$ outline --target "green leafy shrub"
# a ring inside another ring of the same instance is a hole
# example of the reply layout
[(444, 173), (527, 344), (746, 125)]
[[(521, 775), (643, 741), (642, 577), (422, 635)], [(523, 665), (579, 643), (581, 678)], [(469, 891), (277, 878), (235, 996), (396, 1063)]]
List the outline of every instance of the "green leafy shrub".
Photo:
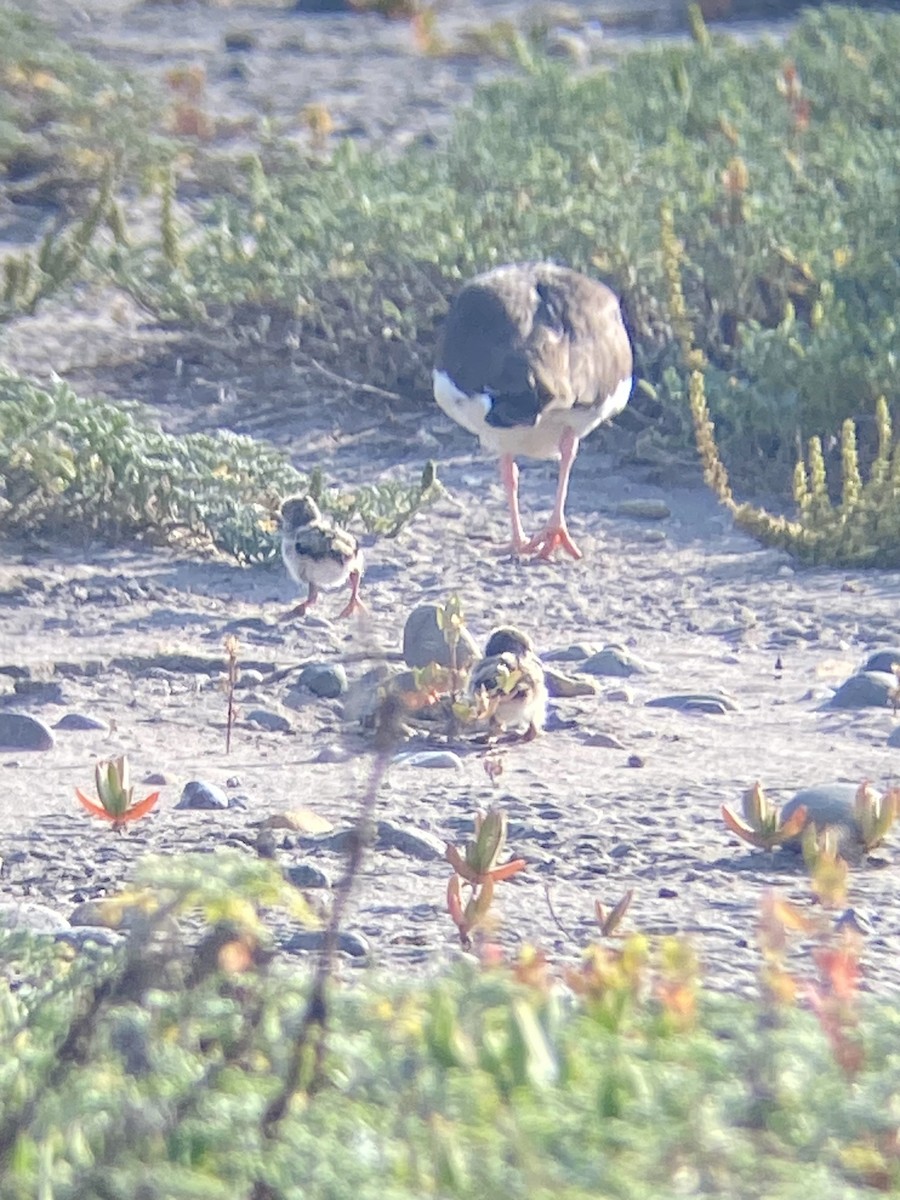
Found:
[(531, 1197), (758, 1196), (797, 1200), (810, 1192), (853, 1200), (900, 1187), (894, 1106), (900, 1055), (900, 1023), (892, 1005), (857, 997), (855, 951), (844, 944), (818, 958), (818, 982), (807, 984), (814, 1012), (796, 1007), (797, 985), (783, 967), (785, 924), (810, 936), (806, 924), (786, 904), (773, 901), (763, 916), (764, 1000), (693, 995), (697, 966), (684, 942), (665, 938), (656, 954), (639, 935), (587, 956), (564, 993), (539, 954), (524, 953), (512, 970), (462, 965), (421, 987), (370, 976), (351, 987), (327, 987), (328, 1047), (319, 1088), (297, 1091), (276, 1129), (266, 1132), (264, 1116), (285, 1075), (309, 993), (306, 973), (273, 957), (263, 915), (278, 909), (305, 921), (301, 898), (269, 864), (229, 851), (147, 861), (121, 909), (131, 914), (121, 944), (82, 950), (17, 931), (0, 931), (0, 1181), (9, 1200), (95, 1196), (111, 1200), (265, 1197), (269, 1200), (410, 1200), (425, 1197)]
[[(241, 561), (271, 561), (277, 556), (276, 515), (283, 497), (310, 484), (274, 447), (234, 433), (169, 435), (154, 427), (136, 406), (123, 406), (77, 396), (65, 383), (43, 389), (12, 372), (0, 368), (0, 530), (116, 540), (137, 537), (221, 550)], [(353, 493), (323, 492), (323, 506), (344, 518), (359, 518), (367, 530), (393, 536), (414, 513), (438, 492), (433, 466), (428, 464), (418, 484), (390, 482), (366, 486)]]
[(900, 54), (900, 16), (831, 8), (805, 14), (784, 45), (701, 38), (694, 46), (651, 47), (626, 55), (615, 69), (576, 77), (554, 62), (535, 60), (527, 76), (482, 88), (440, 148), (415, 147), (392, 161), (342, 142), (326, 162), (272, 143), (247, 165), (242, 184), (210, 205), (200, 235), (185, 236), (180, 270), (151, 246), (127, 258), (122, 279), (164, 315), (253, 324), (260, 309), (285, 317), (306, 353), (367, 380), (403, 391), (426, 391), (436, 325), (461, 278), (500, 261), (550, 256), (605, 275), (620, 289), (637, 339), (640, 371), (657, 400), (649, 409), (670, 431), (688, 428), (686, 385), (673, 350), (656, 224), (660, 203), (670, 203), (685, 252), (685, 296), (698, 345), (710, 361), (709, 398), (725, 451), (740, 445), (743, 468), (759, 477), (773, 460), (787, 478), (797, 436), (830, 435), (847, 417), (871, 410), (877, 395), (892, 393), (900, 290), (893, 223), (898, 197), (900, 78), (892, 66)]

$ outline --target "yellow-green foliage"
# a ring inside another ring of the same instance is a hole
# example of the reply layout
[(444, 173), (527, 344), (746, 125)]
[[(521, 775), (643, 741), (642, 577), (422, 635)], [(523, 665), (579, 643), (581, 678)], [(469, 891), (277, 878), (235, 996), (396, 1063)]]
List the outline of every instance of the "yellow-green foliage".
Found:
[(886, 400), (879, 398), (876, 408), (878, 451), (867, 481), (862, 483), (856, 447), (856, 431), (852, 420), (845, 420), (842, 432), (843, 485), (841, 502), (835, 505), (830, 498), (820, 438), (810, 438), (807, 464), (799, 460), (794, 473), (794, 492), (798, 513), (793, 520), (747, 503), (735, 502), (715, 441), (714, 430), (706, 403), (703, 374), (695, 369), (691, 376), (691, 406), (697, 444), (706, 480), (721, 502), (731, 511), (738, 526), (765, 544), (779, 546), (804, 562), (833, 566), (900, 568), (900, 441), (894, 441)]
[[(276, 517), (283, 496), (305, 489), (310, 482), (293, 468), (281, 452), (263, 442), (226, 432), (172, 436), (154, 427), (138, 408), (79, 397), (64, 383), (42, 389), (10, 371), (0, 368), (0, 532), (117, 540), (140, 536), (152, 541), (218, 549), (242, 561), (271, 561), (277, 556)], [(394, 537), (410, 517), (437, 494), (440, 487), (429, 462), (416, 484), (389, 482), (367, 486), (352, 492), (325, 491), (318, 480), (322, 507), (349, 520), (357, 517), (368, 531)]]

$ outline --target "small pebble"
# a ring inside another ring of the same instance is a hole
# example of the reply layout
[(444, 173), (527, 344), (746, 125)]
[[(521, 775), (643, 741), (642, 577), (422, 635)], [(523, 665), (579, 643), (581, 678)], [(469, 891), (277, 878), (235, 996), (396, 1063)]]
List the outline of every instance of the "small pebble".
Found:
[(603, 699), (611, 703), (623, 703), (630, 704), (634, 702), (634, 695), (628, 688), (618, 688), (616, 689), (611, 689), (603, 693)]
[(601, 732), (594, 732), (586, 735), (582, 740), (583, 744), (585, 745), (618, 750), (624, 750), (625, 746), (618, 738), (613, 735)]
[(44, 751), (52, 749), (55, 743), (54, 735), (44, 722), (27, 714), (14, 712), (0, 712), (0, 751), (20, 750), (37, 751)]
[(435, 834), (419, 829), (407, 828), (386, 820), (380, 820), (377, 826), (377, 838), (376, 845), (378, 849), (395, 849), (408, 856), (425, 861), (436, 861), (444, 858), (445, 842)]
[(34, 704), (53, 704), (57, 705), (66, 703), (60, 682), (31, 679), (17, 679), (14, 684), (14, 693), (23, 699)]
[(633, 675), (647, 673), (649, 667), (622, 647), (608, 646), (581, 663), (579, 670), (586, 674), (598, 676), (628, 677)]
[(270, 732), (290, 732), (292, 728), (290, 721), (283, 714), (262, 708), (256, 708), (249, 711), (245, 714), (245, 722)]
[(630, 768), (643, 768), (645, 765), (645, 761), (641, 756), (633, 754), (628, 757), (626, 765)]
[(422, 768), (435, 769), (460, 769), (463, 764), (461, 758), (451, 751), (442, 750), (440, 751), (403, 752), (394, 757), (393, 762), (399, 764)]
[(672, 899), (677, 898), (678, 894), (677, 890), (664, 886), (658, 889), (658, 897), (662, 899)]
[(219, 786), (199, 780), (191, 780), (185, 784), (180, 799), (174, 807), (179, 810), (220, 810), (236, 807), (246, 807), (237, 797), (229, 797)]
[(345, 669), (341, 664), (311, 663), (306, 665), (301, 672), (298, 681), (300, 685), (307, 688), (319, 697), (332, 699), (341, 696), (347, 691), (348, 683)]
[[(297, 930), (281, 943), (281, 948), (288, 952), (316, 952), (324, 949), (326, 940), (326, 932), (322, 930)], [(337, 942), (338, 951), (354, 958), (367, 958), (370, 952), (368, 942), (362, 935), (343, 930), (338, 933)]]
[(316, 763), (337, 764), (347, 762), (351, 757), (350, 751), (338, 744), (330, 743), (322, 747), (312, 761)]
[(168, 785), (168, 779), (162, 772), (151, 772), (144, 776), (142, 783), (147, 785), (160, 787)]
[(572, 698), (599, 694), (599, 685), (592, 679), (582, 679), (564, 674), (549, 667), (545, 667), (545, 682), (549, 696), (555, 698)]
[(887, 744), (888, 746), (900, 748), (900, 725), (894, 729), (887, 739)]
[(563, 649), (552, 650), (540, 656), (544, 662), (579, 662), (597, 653), (597, 646), (581, 643), (577, 643)]
[(300, 888), (313, 888), (330, 889), (332, 885), (330, 877), (324, 870), (307, 863), (302, 863), (286, 867), (283, 874), (293, 886)]
[(687, 693), (657, 697), (646, 702), (646, 707), (660, 707), (671, 708), (679, 711), (723, 714), (729, 711), (738, 711), (738, 707), (735, 701), (723, 693)]
[(663, 520), (671, 517), (671, 511), (665, 501), (652, 498), (636, 498), (621, 501), (616, 506), (615, 512), (617, 516), (624, 516), (646, 520)]

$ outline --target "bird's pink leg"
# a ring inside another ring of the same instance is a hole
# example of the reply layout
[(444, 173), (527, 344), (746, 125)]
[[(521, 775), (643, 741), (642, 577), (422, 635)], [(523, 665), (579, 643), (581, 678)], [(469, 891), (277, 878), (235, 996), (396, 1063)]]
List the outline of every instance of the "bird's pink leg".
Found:
[(518, 501), (518, 491), (519, 469), (512, 455), (505, 454), (500, 457), (500, 473), (506, 496), (510, 514), (512, 533), (512, 541), (498, 549), (498, 553), (522, 553), (527, 546), (527, 542), (522, 525)]
[(533, 553), (538, 558), (549, 559), (558, 546), (574, 559), (581, 559), (583, 554), (570, 537), (565, 520), (565, 507), (571, 470), (579, 445), (579, 439), (571, 429), (565, 429), (559, 443), (560, 461), (558, 484), (554, 506), (546, 527), (523, 546), (524, 553)]
[(366, 606), (359, 597), (359, 591), (361, 579), (361, 574), (359, 570), (354, 570), (349, 576), (351, 587), (351, 596), (346, 606), (339, 614), (339, 619), (348, 617), (357, 612), (364, 612), (368, 611)]
[(310, 582), (307, 598), (288, 612), (283, 615), (280, 619), (286, 621), (298, 617), (303, 617), (306, 613), (307, 609), (317, 601), (318, 597), (318, 590), (314, 584)]

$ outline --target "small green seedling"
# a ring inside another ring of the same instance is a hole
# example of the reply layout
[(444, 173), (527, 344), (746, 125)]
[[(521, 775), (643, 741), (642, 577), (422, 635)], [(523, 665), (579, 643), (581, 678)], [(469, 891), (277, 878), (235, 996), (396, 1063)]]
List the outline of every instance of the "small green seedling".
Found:
[(122, 755), (110, 761), (97, 762), (95, 770), (95, 781), (100, 804), (90, 800), (77, 787), (75, 791), (78, 801), (92, 815), (111, 822), (114, 830), (121, 830), (125, 824), (138, 820), (153, 808), (159, 797), (158, 791), (152, 793), (137, 803), (133, 803), (133, 787), (130, 782), (129, 764), (126, 756)]

